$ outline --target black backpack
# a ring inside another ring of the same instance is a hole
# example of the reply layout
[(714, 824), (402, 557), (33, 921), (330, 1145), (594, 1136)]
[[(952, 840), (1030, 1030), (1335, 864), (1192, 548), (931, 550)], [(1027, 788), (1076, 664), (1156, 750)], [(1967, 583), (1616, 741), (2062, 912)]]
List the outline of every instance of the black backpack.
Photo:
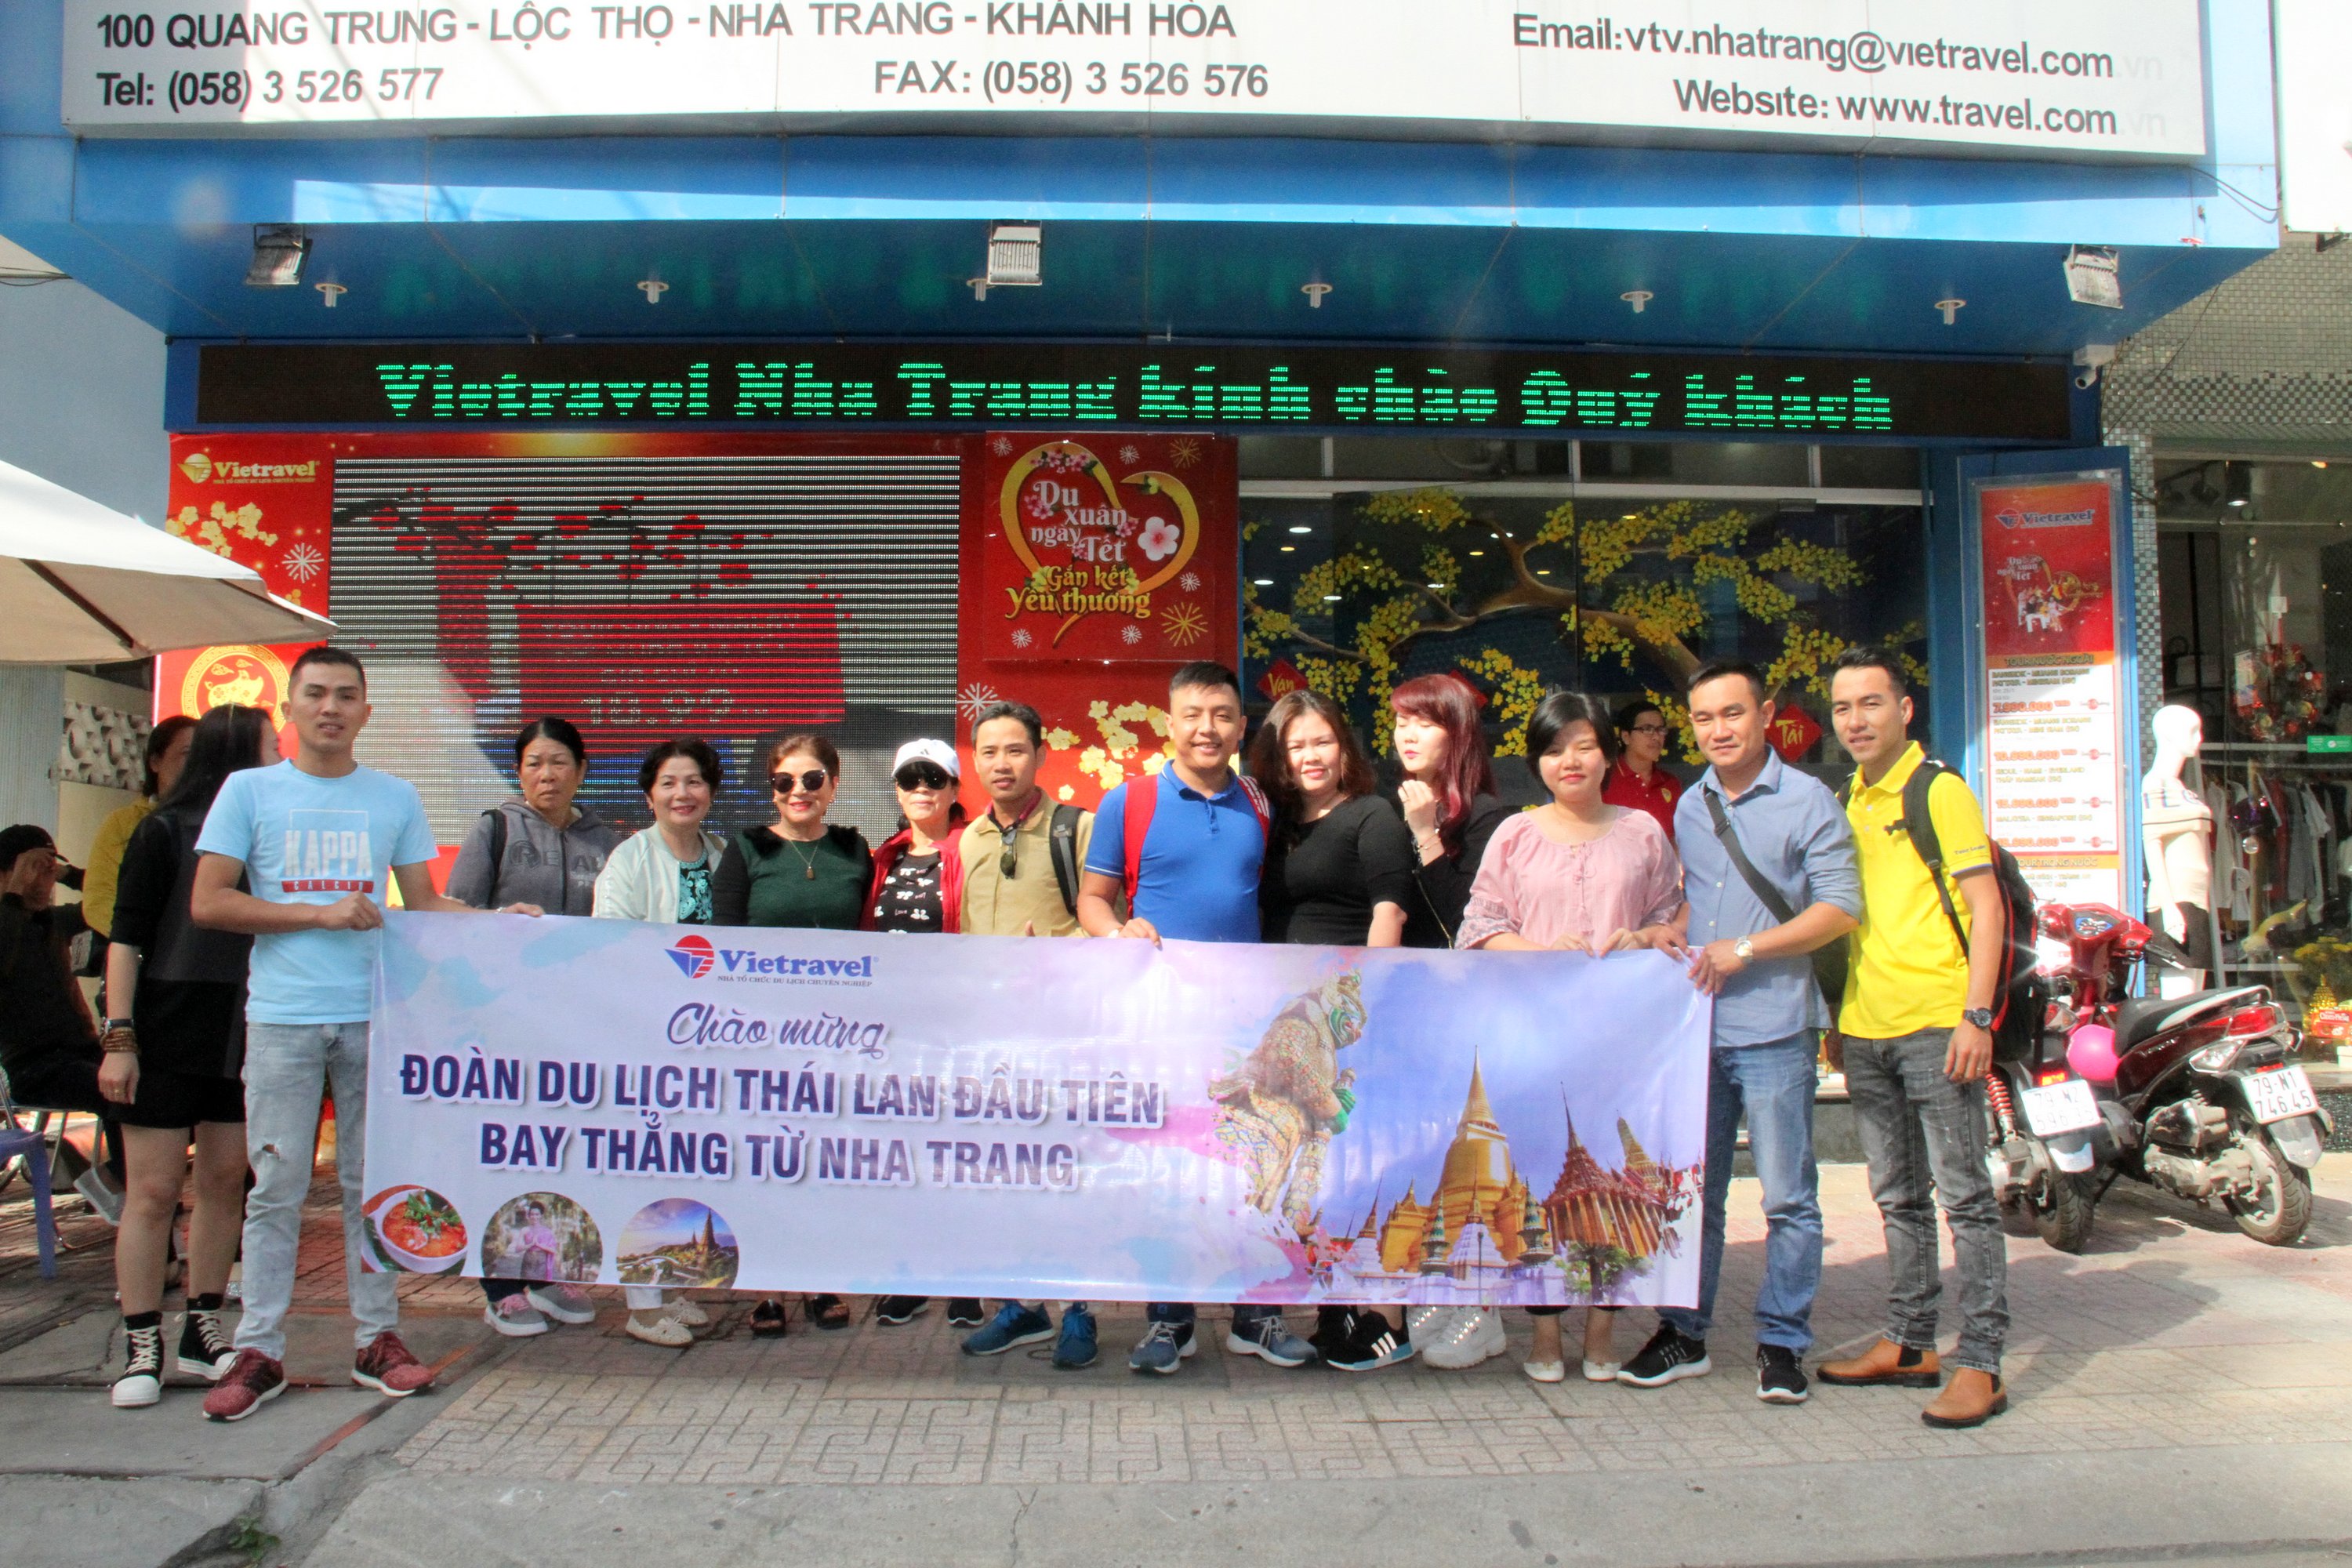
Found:
[(1048, 828), (1050, 856), (1058, 890), (1066, 909), (1075, 916), (1080, 884), (1080, 870), (1076, 842), (1077, 826), (1085, 812), (1074, 805), (1058, 804), (1053, 807)]
[[(1989, 837), (1993, 874), (2007, 916), (2008, 939), (2002, 952), (1995, 995), (1992, 1032), (1997, 1058), (2010, 1060), (2027, 1055), (2039, 1036), (2042, 1022), (2035, 933), (2035, 897), (2013, 855)], [(1928, 794), (1937, 777), (1957, 771), (1933, 759), (1923, 758), (1903, 786), (1901, 826), (1930, 874), (1931, 882), (1964, 956), (1969, 945), (1946, 879), (1942, 851), (1929, 809)], [(1840, 792), (1841, 805), (1850, 805), (1858, 773)]]

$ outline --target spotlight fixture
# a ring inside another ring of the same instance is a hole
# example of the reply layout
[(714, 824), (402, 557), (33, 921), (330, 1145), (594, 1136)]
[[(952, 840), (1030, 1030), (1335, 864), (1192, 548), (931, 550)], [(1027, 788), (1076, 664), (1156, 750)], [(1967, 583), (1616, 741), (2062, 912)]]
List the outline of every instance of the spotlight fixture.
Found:
[(2124, 305), (2119, 275), (2119, 253), (2115, 247), (2073, 246), (2063, 266), (2070, 299), (2075, 303), (2118, 310)]
[(637, 282), (635, 287), (644, 293), (649, 305), (657, 305), (663, 294), (672, 286), (656, 278), (649, 277)]
[(2222, 464), (2222, 489), (2226, 506), (2235, 509), (2242, 509), (2250, 505), (2252, 499), (2252, 482), (2253, 475), (2252, 465), (2242, 462), (2229, 461)]
[(349, 291), (345, 285), (331, 281), (321, 281), (313, 286), (322, 297), (324, 307), (330, 309), (336, 308), (340, 296)]
[(311, 243), (304, 229), (299, 225), (256, 225), (253, 233), (253, 253), (244, 282), (250, 287), (292, 287), (299, 284)]
[(1948, 326), (1955, 324), (1958, 311), (1966, 306), (1967, 300), (1958, 297), (1946, 297), (1936, 301), (1934, 308), (1941, 312), (1944, 325)]
[(1630, 304), (1634, 314), (1638, 315), (1643, 312), (1648, 302), (1655, 297), (1653, 291), (1643, 289), (1636, 289), (1622, 293), (1619, 296), (1622, 300)]
[(977, 300), (984, 300), (989, 288), (1042, 286), (1042, 228), (1034, 224), (995, 223), (990, 226), (983, 275), (968, 280)]
[(1310, 308), (1319, 310), (1326, 296), (1333, 291), (1333, 286), (1322, 281), (1312, 281), (1301, 286), (1301, 292), (1307, 296)]
[(1294, 535), (1306, 535), (1311, 533), (1312, 530), (1310, 525), (1290, 525), (1288, 531)]

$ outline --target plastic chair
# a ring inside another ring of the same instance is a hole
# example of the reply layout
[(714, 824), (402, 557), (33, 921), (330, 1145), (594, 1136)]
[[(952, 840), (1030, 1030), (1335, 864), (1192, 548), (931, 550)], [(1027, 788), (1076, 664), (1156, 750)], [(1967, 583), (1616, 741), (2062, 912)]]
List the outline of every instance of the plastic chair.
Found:
[(12, 1161), (21, 1161), (33, 1197), (40, 1270), (44, 1279), (56, 1279), (58, 1237), (53, 1210), (50, 1177), (50, 1145), (44, 1131), (21, 1127), (4, 1072), (0, 1074), (0, 1170)]

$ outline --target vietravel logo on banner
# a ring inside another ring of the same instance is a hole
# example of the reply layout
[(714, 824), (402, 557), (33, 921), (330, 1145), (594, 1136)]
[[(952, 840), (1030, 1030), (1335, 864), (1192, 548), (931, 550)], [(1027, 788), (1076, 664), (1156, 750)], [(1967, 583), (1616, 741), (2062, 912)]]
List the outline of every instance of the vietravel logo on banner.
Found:
[(629, 922), (391, 912), (382, 949), (371, 1063), (366, 1227), (371, 1267), (583, 1282), (1115, 1300), (1688, 1304), (1696, 1293), (1708, 1005), (1662, 955), (1517, 954), (961, 937), (915, 940), (834, 931), (721, 932)]

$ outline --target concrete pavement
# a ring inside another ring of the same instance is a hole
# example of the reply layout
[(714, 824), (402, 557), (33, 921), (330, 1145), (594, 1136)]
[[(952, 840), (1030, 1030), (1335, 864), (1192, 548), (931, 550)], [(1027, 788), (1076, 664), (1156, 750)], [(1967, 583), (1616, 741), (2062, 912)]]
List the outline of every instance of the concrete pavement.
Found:
[[(14, 1562), (376, 1563), (611, 1562), (646, 1568), (746, 1552), (832, 1563), (1383, 1562), (1475, 1554), (1506, 1563), (2352, 1562), (2352, 1154), (2326, 1158), (2312, 1235), (2295, 1249), (2262, 1248), (2215, 1215), (2124, 1184), (2109, 1194), (2091, 1252), (2074, 1259), (2012, 1237), (2012, 1412), (1978, 1433), (1932, 1434), (1916, 1419), (1921, 1394), (1822, 1389), (1794, 1411), (1755, 1401), (1746, 1311), (1761, 1258), (1752, 1184), (1737, 1187), (1716, 1375), (1661, 1391), (1528, 1384), (1513, 1355), (1464, 1373), (1409, 1366), (1359, 1379), (1225, 1356), (1213, 1335), (1178, 1378), (1139, 1380), (1122, 1367), (1139, 1312), (1108, 1309), (1103, 1364), (1082, 1373), (1055, 1373), (1040, 1355), (965, 1359), (938, 1313), (898, 1330), (863, 1320), (849, 1332), (751, 1341), (730, 1307), (711, 1337), (683, 1352), (653, 1351), (620, 1336), (617, 1302), (596, 1325), (513, 1342), (487, 1334), (469, 1283), (409, 1281), (407, 1332), (421, 1354), (451, 1363), (440, 1393), (395, 1404), (352, 1390), (331, 1224), (312, 1226), (291, 1369), (312, 1383), (233, 1428), (203, 1423), (191, 1390), (148, 1412), (112, 1412), (102, 1391), (112, 1340), (100, 1246), (68, 1258), (68, 1281), (44, 1286), (19, 1262), (20, 1204), (0, 1207), (0, 1516), (47, 1521)], [(1815, 1359), (1875, 1331), (1882, 1282), (1877, 1226), (1854, 1166), (1823, 1168), (1830, 1239)], [(1620, 1331), (1628, 1352), (1649, 1325), (1635, 1312)]]

